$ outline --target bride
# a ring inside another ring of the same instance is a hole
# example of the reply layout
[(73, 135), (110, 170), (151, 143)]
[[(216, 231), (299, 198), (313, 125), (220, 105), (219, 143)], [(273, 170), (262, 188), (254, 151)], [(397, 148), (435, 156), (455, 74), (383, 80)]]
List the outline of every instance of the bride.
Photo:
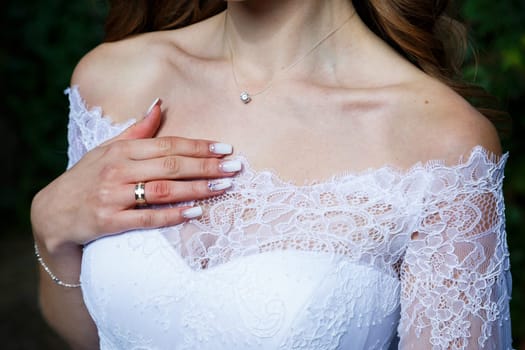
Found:
[(244, 1), (182, 1), (113, 1), (107, 23), (107, 41), (87, 54), (76, 66), (68, 93), (70, 104), (68, 170), (36, 195), (31, 206), (36, 254), (41, 266), (40, 299), (45, 319), (76, 349), (507, 349), (511, 349), (509, 302), (511, 290), (501, 185), (505, 160), (489, 110), (484, 116), (465, 100), (478, 90), (460, 81), (456, 59), (462, 48), (462, 26), (445, 15), (449, 1), (248, 0)]

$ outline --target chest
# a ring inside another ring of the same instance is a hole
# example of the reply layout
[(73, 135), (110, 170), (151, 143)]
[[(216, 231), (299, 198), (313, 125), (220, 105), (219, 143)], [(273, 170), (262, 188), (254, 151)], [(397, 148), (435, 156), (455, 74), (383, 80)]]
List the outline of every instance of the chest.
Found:
[[(236, 96), (227, 96), (222, 100), (217, 96), (207, 101), (193, 100), (193, 103), (167, 103), (164, 123), (158, 135), (176, 135), (193, 138), (210, 139), (232, 144), (236, 153), (241, 153), (249, 158), (255, 169), (275, 169), (283, 178), (299, 183), (313, 179), (326, 179), (334, 174), (346, 171), (359, 171), (392, 163), (398, 157), (394, 153), (391, 136), (392, 120), (386, 121), (379, 102), (356, 100), (340, 101), (331, 95), (323, 99), (323, 94), (306, 93), (302, 96), (286, 94), (282, 91), (273, 91), (274, 94), (284, 93), (278, 99), (271, 95), (255, 96), (253, 101), (246, 105), (241, 103)], [(177, 96), (177, 101), (186, 100), (182, 96)]]

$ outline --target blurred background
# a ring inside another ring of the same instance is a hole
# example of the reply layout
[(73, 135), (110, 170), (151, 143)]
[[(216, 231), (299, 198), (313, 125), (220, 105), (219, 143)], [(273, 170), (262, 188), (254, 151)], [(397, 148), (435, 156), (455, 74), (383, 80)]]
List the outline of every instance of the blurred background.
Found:
[[(49, 0), (43, 1), (28, 0), (19, 2), (9, 1), (0, 12), (0, 134), (3, 140), (0, 149), (1, 168), (0, 173), (0, 210), (3, 229), (0, 234), (0, 349), (67, 349), (64, 345), (43, 322), (38, 311), (36, 292), (37, 270), (33, 252), (29, 215), (30, 202), (34, 194), (62, 172), (66, 165), (66, 127), (68, 111), (67, 99), (63, 94), (75, 64), (83, 55), (102, 40), (106, 2), (99, 0)], [(514, 286), (511, 307), (515, 349), (525, 349), (525, 272), (525, 209), (525, 0), (460, 0), (456, 5), (460, 18), (468, 24), (473, 49), (478, 55), (469, 54), (464, 71), (466, 79), (483, 86), (499, 99), (502, 108), (509, 112), (513, 121), (512, 132), (503, 140), (504, 148), (510, 152), (504, 187), (506, 202), (507, 226)]]

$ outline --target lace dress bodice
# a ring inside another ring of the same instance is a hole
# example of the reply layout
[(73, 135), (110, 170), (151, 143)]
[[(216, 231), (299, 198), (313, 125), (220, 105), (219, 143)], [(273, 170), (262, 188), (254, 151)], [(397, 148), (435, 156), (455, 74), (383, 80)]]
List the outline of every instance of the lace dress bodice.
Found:
[[(505, 233), (502, 191), (503, 170), (508, 155), (496, 158), (479, 146), (473, 148), (469, 157), (450, 167), (438, 160), (419, 164), (403, 171), (388, 166), (355, 174), (349, 173), (300, 186), (282, 180), (275, 172), (252, 169), (247, 158), (238, 156), (244, 167), (227, 194), (197, 202), (205, 209), (202, 217), (177, 226), (133, 231), (103, 238), (88, 244), (84, 249), (81, 278), (84, 300), (98, 328), (102, 349), (395, 349), (511, 349), (509, 312), (510, 284), (509, 264)], [(132, 123), (112, 124), (99, 109), (87, 109), (76, 88), (67, 89), (70, 98), (69, 149), (69, 166), (74, 165), (87, 151), (119, 133)]]

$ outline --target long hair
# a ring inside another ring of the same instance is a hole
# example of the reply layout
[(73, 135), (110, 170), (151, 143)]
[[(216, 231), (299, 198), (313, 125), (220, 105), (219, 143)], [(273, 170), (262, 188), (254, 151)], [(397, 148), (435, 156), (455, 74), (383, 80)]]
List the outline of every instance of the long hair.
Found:
[[(446, 0), (353, 0), (353, 4), (358, 14), (367, 26), (394, 49), (424, 72), (446, 84), (470, 102), (502, 131), (507, 128), (508, 118), (506, 113), (495, 108), (495, 99), (483, 89), (462, 79), (461, 69), (468, 47), (467, 32), (464, 25), (450, 16), (452, 1)], [(106, 23), (106, 34), (105, 41), (116, 41), (129, 36), (145, 32), (180, 28), (200, 21), (217, 14), (226, 9), (225, 0), (110, 0), (110, 8)]]

